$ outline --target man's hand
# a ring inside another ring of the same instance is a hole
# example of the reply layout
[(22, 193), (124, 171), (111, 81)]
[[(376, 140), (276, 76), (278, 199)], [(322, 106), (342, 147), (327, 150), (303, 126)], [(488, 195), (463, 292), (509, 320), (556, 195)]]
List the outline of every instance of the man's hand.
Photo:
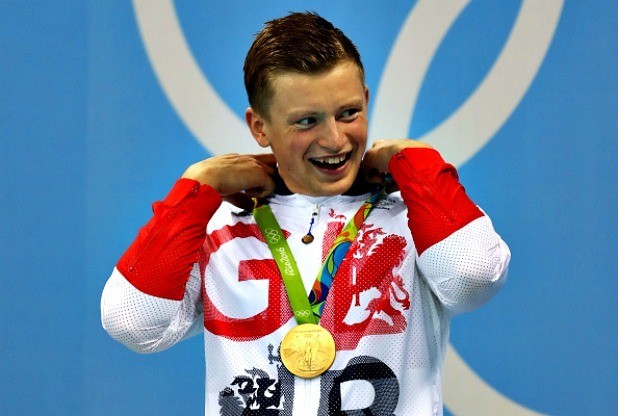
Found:
[(425, 143), (408, 139), (389, 139), (387, 140), (378, 140), (373, 144), (371, 148), (366, 151), (361, 166), (361, 173), (369, 183), (380, 183), (384, 180), (384, 176), (389, 173), (388, 165), (393, 155), (401, 151), (406, 148), (433, 148)]
[[(386, 140), (378, 140), (373, 144), (371, 148), (366, 151), (360, 169), (360, 173), (368, 183), (375, 183), (380, 184), (384, 182), (386, 174), (390, 174), (388, 166), (392, 156), (406, 148), (433, 148), (425, 143), (408, 139), (388, 139)], [(391, 181), (386, 188), (386, 192), (390, 193), (398, 191), (398, 187), (395, 181)]]
[(276, 160), (273, 154), (242, 155), (238, 154), (226, 154), (205, 159), (190, 166), (181, 177), (191, 179), (212, 187), (227, 201), (244, 209), (252, 208), (250, 197), (262, 198), (272, 193), (275, 188), (275, 183), (272, 177), (275, 173)]

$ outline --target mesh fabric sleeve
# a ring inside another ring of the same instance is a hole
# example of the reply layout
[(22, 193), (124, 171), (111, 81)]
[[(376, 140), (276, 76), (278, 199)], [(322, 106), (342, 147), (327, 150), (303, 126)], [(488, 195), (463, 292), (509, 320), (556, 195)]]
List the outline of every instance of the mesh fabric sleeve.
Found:
[(201, 281), (199, 268), (196, 264), (186, 285), (184, 297), (181, 301), (173, 300), (157, 297), (141, 292), (125, 279), (116, 267), (105, 285), (101, 301), (101, 308), (102, 324), (104, 328), (111, 337), (134, 351), (141, 353), (152, 353), (164, 350), (183, 340), (199, 333), (203, 328), (203, 307), (201, 295)]
[(434, 293), (449, 312), (453, 314), (464, 312), (480, 306), (497, 292), (506, 279), (510, 255), (509, 248), (495, 231), (490, 219), (472, 202), (459, 182), (456, 169), (444, 161), (436, 150), (425, 148), (408, 148), (392, 157), (389, 168), (401, 191), (402, 196), (408, 209), (408, 224), (418, 253), (417, 266), (419, 273), (428, 283)]
[(118, 262), (117, 269), (137, 289), (149, 295), (175, 300), (183, 299), (186, 283), (193, 265), (199, 261), (199, 252), (205, 237), (206, 225), (221, 203), (221, 197), (214, 189), (206, 185), (200, 186), (197, 181), (186, 179), (179, 179), (164, 201), (153, 204), (154, 216), (140, 231), (136, 239)]
[(162, 350), (199, 331), (203, 324), (201, 319), (202, 307), (199, 264), (200, 251), (205, 237), (207, 223), (221, 203), (221, 196), (210, 187), (188, 179), (179, 179), (165, 199), (153, 205), (154, 216), (139, 232), (136, 239), (122, 256), (104, 288), (101, 301), (101, 314), (103, 327), (115, 339), (137, 352), (153, 352)]

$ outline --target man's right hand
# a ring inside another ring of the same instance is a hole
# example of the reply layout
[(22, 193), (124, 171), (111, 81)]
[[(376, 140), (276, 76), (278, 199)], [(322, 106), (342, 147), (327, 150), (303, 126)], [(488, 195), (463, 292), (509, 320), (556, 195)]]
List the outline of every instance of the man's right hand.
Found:
[(235, 154), (226, 154), (205, 159), (190, 166), (181, 177), (196, 180), (203, 185), (208, 185), (215, 189), (225, 200), (244, 209), (248, 208), (250, 197), (262, 198), (271, 194), (275, 188), (275, 183), (273, 179), (276, 169), (276, 160), (274, 154), (257, 154), (253, 155)]

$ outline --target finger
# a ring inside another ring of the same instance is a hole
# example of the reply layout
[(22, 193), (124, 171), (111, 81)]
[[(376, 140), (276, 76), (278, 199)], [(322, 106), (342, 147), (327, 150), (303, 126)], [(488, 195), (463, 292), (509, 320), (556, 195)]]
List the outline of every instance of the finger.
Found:
[(251, 196), (261, 198), (270, 195), (275, 189), (276, 185), (273, 176), (275, 174), (275, 170), (267, 166), (265, 166), (257, 171), (253, 172), (249, 178), (249, 181), (245, 182), (246, 187), (242, 190)]
[(372, 183), (376, 183), (376, 178), (381, 178), (382, 174), (379, 170), (373, 167), (368, 163), (363, 160), (359, 168), (359, 172), (368, 182)]
[(261, 198), (265, 197), (271, 194), (275, 191), (276, 185), (275, 181), (272, 175), (274, 175), (275, 171), (273, 169), (273, 173), (265, 177), (260, 187), (254, 188), (249, 189), (249, 191), (252, 195), (256, 197)]
[(230, 195), (251, 190), (252, 195), (271, 194), (275, 187), (273, 176), (276, 171), (274, 167), (270, 165), (272, 158), (267, 155), (243, 155), (238, 158), (226, 166), (224, 182), (225, 184), (220, 193), (224, 195)]
[(377, 155), (373, 152), (370, 151), (365, 154), (365, 156), (361, 162), (360, 166), (360, 170), (367, 178), (386, 173), (379, 169), (381, 168), (377, 164), (376, 157)]
[(253, 211), (253, 201), (251, 197), (246, 194), (242, 193), (236, 193), (224, 196), (223, 195), (223, 200), (243, 210), (248, 211)]
[(264, 164), (273, 168), (275, 168), (277, 163), (277, 161), (273, 153), (264, 153), (260, 154), (250, 155), (260, 162)]
[(271, 190), (267, 188), (259, 187), (254, 187), (256, 188), (251, 188), (245, 191), (246, 192), (244, 193), (250, 197), (258, 198), (262, 198), (266, 197), (271, 194), (272, 194), (273, 190)]

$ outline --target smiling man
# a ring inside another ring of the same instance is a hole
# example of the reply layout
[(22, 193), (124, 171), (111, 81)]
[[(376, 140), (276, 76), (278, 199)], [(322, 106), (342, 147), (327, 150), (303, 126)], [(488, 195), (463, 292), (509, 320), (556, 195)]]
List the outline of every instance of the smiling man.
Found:
[[(313, 13), (294, 13), (267, 23), (252, 45), (245, 62), (245, 82), (250, 104), (244, 117), (256, 143), (272, 152), (259, 155), (233, 154), (216, 156), (191, 165), (163, 201), (153, 205), (154, 215), (121, 258), (104, 288), (101, 305), (103, 325), (110, 335), (137, 352), (159, 352), (197, 333), (204, 333), (206, 365), (206, 414), (305, 415), (442, 415), (441, 374), (451, 316), (478, 307), (496, 293), (506, 278), (510, 254), (486, 215), (468, 198), (454, 170), (431, 146), (411, 140), (381, 140), (366, 152), (368, 91), (359, 54), (352, 42), (329, 22)], [(253, 209), (246, 204), (254, 196)]]
[(367, 140), (367, 117), (368, 91), (364, 84), (361, 71), (354, 61), (344, 60), (332, 68), (316, 74), (288, 72), (277, 75), (272, 81), (274, 91), (268, 107), (263, 116), (251, 107), (246, 112), (247, 123), (260, 146), (270, 147), (277, 160), (279, 172), (290, 192), (315, 196), (336, 195), (346, 192), (355, 180), (361, 163)]

